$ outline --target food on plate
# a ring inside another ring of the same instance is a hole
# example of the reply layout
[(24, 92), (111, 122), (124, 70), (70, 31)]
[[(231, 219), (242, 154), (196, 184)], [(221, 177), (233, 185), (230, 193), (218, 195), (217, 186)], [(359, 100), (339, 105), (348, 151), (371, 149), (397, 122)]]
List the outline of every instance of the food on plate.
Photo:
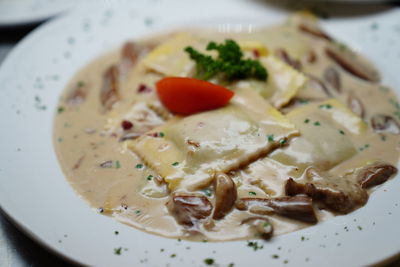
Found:
[(141, 41), (127, 43), (119, 50), (96, 59), (74, 77), (61, 97), (54, 130), (55, 146), (63, 170), (74, 189), (98, 211), (141, 230), (167, 237), (204, 241), (219, 241), (260, 238), (265, 239), (313, 225), (338, 215), (344, 215), (366, 205), (370, 194), (397, 173), (399, 134), (400, 105), (393, 91), (380, 83), (380, 74), (367, 60), (322, 30), (316, 18), (308, 13), (300, 12), (292, 16), (282, 25), (238, 33), (222, 33), (207, 29), (190, 29), (152, 37)]

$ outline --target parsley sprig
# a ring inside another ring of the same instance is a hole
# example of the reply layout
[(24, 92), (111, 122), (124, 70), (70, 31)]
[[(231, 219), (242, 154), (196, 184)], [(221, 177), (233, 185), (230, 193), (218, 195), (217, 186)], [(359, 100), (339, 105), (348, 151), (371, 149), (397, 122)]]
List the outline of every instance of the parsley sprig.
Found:
[(259, 61), (250, 59), (243, 59), (243, 54), (238, 44), (233, 40), (225, 40), (225, 43), (219, 44), (212, 42), (208, 43), (206, 50), (209, 51), (215, 50), (218, 52), (218, 56), (215, 60), (212, 56), (203, 54), (199, 52), (192, 47), (186, 47), (185, 50), (196, 63), (197, 72), (196, 77), (204, 80), (208, 80), (215, 76), (216, 74), (221, 73), (229, 80), (243, 79), (252, 77), (261, 80), (267, 80), (268, 74), (265, 68), (261, 65)]

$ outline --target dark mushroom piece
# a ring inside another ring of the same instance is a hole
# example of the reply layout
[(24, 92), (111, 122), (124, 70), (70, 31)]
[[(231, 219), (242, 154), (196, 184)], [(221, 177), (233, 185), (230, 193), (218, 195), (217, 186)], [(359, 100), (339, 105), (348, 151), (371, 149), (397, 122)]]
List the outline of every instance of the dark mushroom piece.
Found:
[(306, 33), (318, 38), (323, 39), (327, 41), (332, 41), (333, 39), (326, 33), (322, 31), (322, 30), (315, 26), (311, 26), (303, 23), (298, 26), (299, 30)]
[(285, 49), (281, 48), (282, 49), (278, 49), (275, 51), (275, 55), (283, 61), (294, 68), (298, 70), (302, 69), (301, 68), (301, 62), (298, 60), (294, 59), (289, 55)]
[(273, 226), (269, 219), (264, 217), (250, 217), (245, 219), (241, 222), (242, 226), (244, 224), (248, 224), (252, 228), (258, 233), (262, 239), (268, 240), (272, 237), (273, 233)]
[(338, 177), (323, 177), (318, 174), (312, 169), (308, 169), (307, 174), (311, 181), (304, 184), (302, 183), (298, 183), (291, 178), (288, 179), (285, 185), (285, 193), (290, 196), (301, 195), (306, 195), (312, 198), (312, 199), (321, 203), (327, 208), (340, 213), (347, 213), (366, 203), (368, 199), (368, 193), (357, 184), (345, 179), (340, 180)]
[(100, 91), (100, 99), (101, 103), (105, 110), (110, 110), (115, 103), (119, 100), (119, 80), (118, 82), (119, 76), (119, 72), (118, 68), (114, 65), (113, 65), (107, 69), (103, 76), (103, 83), (102, 87)]
[(382, 132), (387, 133), (400, 134), (400, 126), (396, 120), (392, 117), (388, 115), (382, 114), (377, 114), (371, 117), (371, 124), (374, 131), (379, 133)]
[(332, 97), (332, 94), (323, 81), (321, 80), (317, 77), (311, 74), (307, 73), (305, 74), (309, 79), (309, 86), (310, 86), (319, 90), (325, 93), (326, 96), (331, 97)]
[(200, 220), (205, 219), (210, 216), (213, 208), (211, 202), (204, 196), (192, 195), (176, 193), (171, 196), (169, 201), (167, 202), (167, 206), (170, 212), (175, 218), (178, 223), (187, 227), (190, 228), (194, 227), (198, 222)]
[(328, 56), (345, 70), (355, 76), (361, 79), (372, 82), (379, 82), (380, 78), (378, 72), (369, 66), (365, 63), (353, 58), (348, 52), (339, 50), (331, 47), (326, 47), (325, 52)]
[(360, 184), (362, 188), (368, 188), (381, 184), (385, 182), (393, 175), (397, 173), (397, 168), (390, 164), (382, 162), (377, 162), (363, 168), (358, 172), (357, 176), (357, 180)]
[(312, 199), (307, 196), (295, 196), (291, 197), (263, 198), (243, 198), (239, 200), (236, 204), (236, 208), (240, 210), (248, 210), (252, 213), (262, 215), (270, 215), (275, 214), (279, 215), (304, 222), (311, 223), (316, 223), (317, 219), (312, 205)]
[(353, 112), (362, 118), (364, 118), (365, 114), (365, 111), (364, 106), (360, 99), (353, 93), (350, 93), (348, 97), (347, 105)]
[(213, 215), (213, 219), (218, 220), (224, 218), (227, 213), (231, 211), (237, 198), (237, 192), (235, 184), (231, 178), (227, 174), (219, 173), (215, 175), (215, 181), (214, 185), (215, 191), (215, 206)]
[(341, 78), (339, 73), (336, 69), (332, 67), (329, 67), (324, 71), (323, 76), (324, 80), (334, 89), (335, 89), (337, 93), (340, 93), (341, 91), (342, 86), (341, 83)]

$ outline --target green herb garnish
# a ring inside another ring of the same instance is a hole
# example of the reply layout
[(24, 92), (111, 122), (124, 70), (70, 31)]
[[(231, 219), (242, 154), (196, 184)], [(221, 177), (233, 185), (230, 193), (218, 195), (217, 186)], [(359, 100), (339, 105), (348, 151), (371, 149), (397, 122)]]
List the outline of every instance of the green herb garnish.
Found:
[(214, 50), (218, 52), (218, 57), (215, 59), (209, 55), (206, 55), (199, 52), (192, 47), (186, 47), (185, 50), (189, 55), (196, 63), (197, 72), (196, 77), (205, 80), (209, 80), (217, 74), (222, 73), (228, 80), (243, 79), (252, 77), (261, 80), (267, 80), (268, 74), (265, 68), (261, 65), (259, 61), (250, 59), (243, 59), (243, 54), (238, 44), (233, 40), (225, 40), (225, 43), (219, 44), (213, 42), (209, 42), (206, 48), (207, 52)]
[(330, 104), (322, 104), (324, 105), (320, 105), (319, 108), (322, 109), (331, 109), (332, 107), (332, 105)]
[(274, 135), (272, 134), (268, 135), (267, 136), (268, 142), (273, 142), (274, 140)]
[(120, 248), (114, 248), (114, 254), (117, 255), (121, 255), (122, 247), (118, 247)]
[(170, 165), (175, 166), (179, 165), (179, 162), (175, 162)]
[(314, 122), (315, 127), (316, 126), (320, 126), (321, 125), (320, 122), (316, 121), (317, 122)]
[(258, 242), (254, 241), (248, 241), (247, 245), (248, 247), (252, 247), (254, 251), (258, 251), (256, 250), (261, 249), (263, 248), (263, 245), (258, 245)]
[(120, 162), (117, 160), (115, 163), (115, 168), (119, 169), (121, 166)]
[(65, 110), (65, 108), (61, 106), (59, 107), (58, 108), (57, 112), (58, 110), (58, 114), (60, 114), (64, 112)]
[(150, 180), (148, 181), (152, 180), (153, 176), (154, 175), (148, 175), (147, 178), (147, 180)]
[(203, 189), (201, 190), (206, 196), (211, 197), (212, 195), (212, 193), (210, 189)]
[(305, 123), (309, 123), (311, 121), (309, 119), (305, 119), (304, 122)]
[(143, 164), (140, 164), (140, 163), (136, 165), (135, 168), (141, 169), (142, 167), (143, 169)]
[(204, 261), (205, 264), (208, 265), (213, 265), (214, 263), (214, 259), (210, 258), (206, 258)]
[(253, 196), (257, 195), (256, 192), (252, 191), (251, 192), (250, 190), (249, 195), (253, 195)]

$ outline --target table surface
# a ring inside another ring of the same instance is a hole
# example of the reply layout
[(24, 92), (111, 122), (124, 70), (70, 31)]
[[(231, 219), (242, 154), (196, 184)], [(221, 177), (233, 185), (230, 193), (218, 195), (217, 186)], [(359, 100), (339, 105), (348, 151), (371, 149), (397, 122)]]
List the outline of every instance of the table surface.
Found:
[[(57, 256), (48, 251), (33, 240), (28, 237), (15, 226), (0, 210), (0, 267), (21, 267), (30, 266), (34, 267), (38, 266), (58, 266), (56, 267), (72, 266), (71, 264), (66, 262)], [(27, 26), (23, 26), (11, 28), (0, 28), (0, 64), (11, 50), (18, 42), (20, 40), (38, 25), (29, 25)], [(400, 266), (400, 259), (386, 266), (387, 267), (393, 267)]]

